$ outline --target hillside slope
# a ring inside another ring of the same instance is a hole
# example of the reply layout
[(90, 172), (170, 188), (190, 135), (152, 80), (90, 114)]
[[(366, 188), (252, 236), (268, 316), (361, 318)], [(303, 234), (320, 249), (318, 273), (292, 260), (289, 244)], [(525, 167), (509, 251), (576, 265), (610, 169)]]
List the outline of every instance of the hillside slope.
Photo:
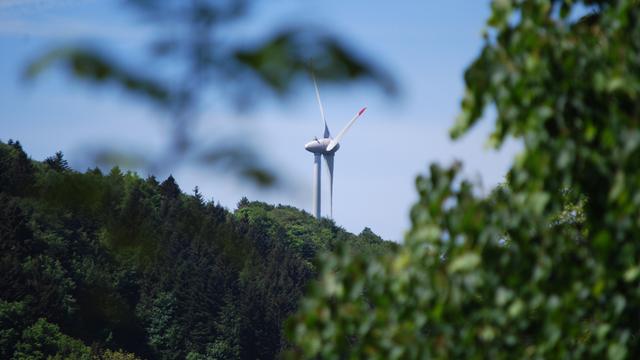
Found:
[(295, 309), (306, 286), (315, 276), (314, 260), (319, 252), (332, 250), (344, 243), (356, 251), (374, 254), (390, 251), (396, 244), (384, 241), (368, 229), (356, 236), (325, 219), (318, 221), (307, 213), (288, 206), (274, 206), (242, 199), (233, 213), (210, 201), (205, 201), (196, 188), (193, 195), (184, 195), (172, 177), (160, 182), (153, 177), (143, 179), (135, 174), (114, 168), (107, 175), (96, 169), (81, 173), (71, 170), (60, 153), (40, 163), (30, 160), (18, 142), (0, 143), (0, 358), (24, 357), (121, 358), (195, 359), (218, 358), (270, 359), (275, 357), (288, 345), (282, 335), (283, 323)]

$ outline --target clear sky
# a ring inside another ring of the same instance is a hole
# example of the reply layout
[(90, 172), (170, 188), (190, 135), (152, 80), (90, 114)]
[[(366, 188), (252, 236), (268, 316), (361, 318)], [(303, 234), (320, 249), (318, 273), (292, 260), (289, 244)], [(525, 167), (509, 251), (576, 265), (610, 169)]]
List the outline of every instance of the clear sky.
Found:
[[(489, 1), (448, 0), (444, 1), (282, 0), (277, 2), (263, 1), (252, 14), (251, 23), (234, 31), (255, 32), (273, 24), (308, 23), (324, 26), (387, 69), (400, 85), (400, 97), (391, 100), (369, 84), (320, 88), (331, 133), (336, 134), (359, 108), (367, 106), (368, 112), (346, 135), (336, 156), (334, 192), (334, 218), (337, 224), (358, 234), (366, 225), (385, 238), (400, 241), (409, 226), (408, 211), (417, 198), (414, 188), (415, 175), (425, 173), (430, 162), (450, 163), (454, 159), (462, 160), (468, 177), (481, 182), (486, 191), (501, 181), (519, 146), (509, 142), (499, 153), (485, 148), (485, 141), (490, 125), (490, 118), (460, 141), (452, 142), (447, 135), (457, 113), (463, 89), (462, 73), (482, 46), (481, 31), (489, 11)], [(166, 130), (156, 120), (154, 110), (111, 89), (98, 89), (72, 80), (60, 72), (52, 71), (33, 83), (25, 84), (20, 77), (26, 62), (49, 47), (76, 42), (89, 42), (124, 51), (135, 48), (153, 30), (137, 23), (119, 1), (77, 0), (0, 0), (0, 140), (18, 139), (34, 159), (41, 160), (59, 150), (63, 150), (74, 169), (83, 170), (89, 166), (84, 155), (93, 145), (110, 143), (145, 151), (154, 151), (167, 142)], [(288, 185), (269, 191), (261, 191), (230, 176), (193, 166), (183, 166), (166, 171), (173, 173), (182, 189), (188, 192), (197, 185), (204, 195), (232, 209), (241, 197), (311, 210), (312, 156), (302, 146), (323, 131), (311, 84), (307, 83), (287, 101), (266, 100), (249, 112), (238, 114), (223, 107), (205, 111), (195, 136), (209, 142), (217, 119), (223, 118), (236, 129), (248, 135), (255, 147), (263, 150), (269, 163), (277, 168)]]

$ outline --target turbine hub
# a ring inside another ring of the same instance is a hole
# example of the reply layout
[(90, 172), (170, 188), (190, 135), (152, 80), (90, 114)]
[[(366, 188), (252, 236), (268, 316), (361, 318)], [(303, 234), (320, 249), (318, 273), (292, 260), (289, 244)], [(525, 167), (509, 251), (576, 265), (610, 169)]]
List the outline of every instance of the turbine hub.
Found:
[(306, 150), (315, 154), (330, 154), (335, 153), (339, 149), (340, 145), (338, 144), (330, 151), (326, 150), (331, 140), (330, 138), (324, 138), (320, 139), (315, 139), (304, 145)]

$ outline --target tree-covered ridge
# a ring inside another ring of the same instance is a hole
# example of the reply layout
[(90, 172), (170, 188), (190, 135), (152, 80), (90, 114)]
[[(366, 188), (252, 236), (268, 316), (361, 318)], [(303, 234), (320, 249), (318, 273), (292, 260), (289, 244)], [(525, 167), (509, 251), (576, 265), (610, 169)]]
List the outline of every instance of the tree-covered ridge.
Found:
[(342, 244), (348, 244), (360, 251), (369, 254), (379, 254), (386, 250), (396, 248), (395, 243), (384, 240), (367, 227), (358, 236), (350, 233), (339, 227), (330, 219), (323, 218), (319, 221), (310, 214), (290, 206), (281, 205), (275, 206), (257, 202), (250, 202), (244, 197), (239, 203), (235, 215), (239, 219), (266, 229), (271, 237), (284, 236), (292, 247), (307, 260), (312, 260), (319, 251), (328, 250), (334, 250)]
[(135, 357), (167, 359), (242, 358), (274, 358), (288, 345), (282, 334), (283, 323), (296, 308), (304, 288), (316, 273), (313, 260), (320, 251), (334, 249), (345, 242), (359, 252), (380, 253), (396, 247), (366, 229), (359, 235), (350, 234), (327, 219), (318, 221), (306, 213), (287, 206), (273, 206), (243, 199), (234, 213), (210, 201), (205, 201), (196, 188), (193, 195), (184, 194), (171, 176), (162, 182), (113, 168), (107, 175), (96, 169), (81, 173), (71, 170), (60, 152), (40, 163), (29, 159), (18, 142), (0, 143), (0, 358), (81, 358), (130, 359)]

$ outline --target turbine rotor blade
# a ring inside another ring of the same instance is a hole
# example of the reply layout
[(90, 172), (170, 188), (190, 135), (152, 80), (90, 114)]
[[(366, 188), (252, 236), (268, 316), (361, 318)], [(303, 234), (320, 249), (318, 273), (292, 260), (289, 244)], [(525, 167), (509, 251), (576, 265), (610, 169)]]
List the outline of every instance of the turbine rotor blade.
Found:
[(330, 154), (323, 154), (323, 156), (327, 165), (329, 178), (329, 186), (330, 208), (330, 218), (332, 218), (332, 206), (333, 188), (333, 184), (334, 162), (334, 154), (332, 153)]
[(330, 133), (326, 120), (324, 110), (319, 91), (315, 76), (312, 71), (312, 77), (314, 85), (316, 96), (324, 126), (324, 131), (323, 136), (324, 138), (328, 138), (330, 137)]
[(341, 140), (344, 136), (346, 133), (359, 117), (365, 112), (367, 108), (365, 107), (360, 110), (347, 124), (329, 144), (326, 150), (329, 151), (333, 150)]

